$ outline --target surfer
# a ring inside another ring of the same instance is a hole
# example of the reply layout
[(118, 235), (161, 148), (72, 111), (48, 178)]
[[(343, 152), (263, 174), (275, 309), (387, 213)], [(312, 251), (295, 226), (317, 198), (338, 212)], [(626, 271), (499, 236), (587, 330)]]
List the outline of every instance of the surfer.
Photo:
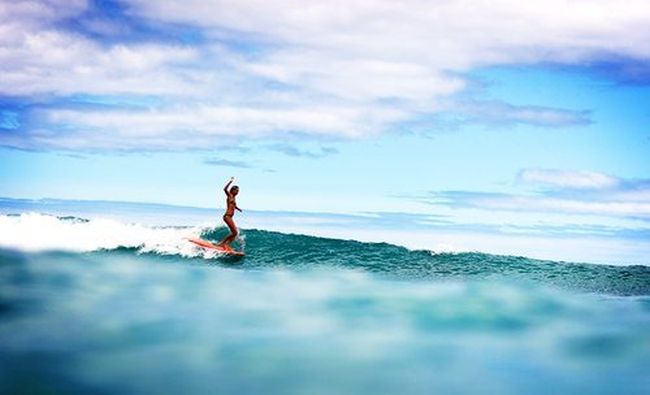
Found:
[(227, 197), (226, 202), (227, 205), (225, 214), (223, 215), (223, 219), (230, 231), (230, 234), (220, 241), (217, 245), (222, 247), (228, 250), (232, 250), (231, 243), (234, 241), (238, 234), (238, 230), (233, 218), (235, 210), (242, 211), (236, 204), (236, 197), (239, 191), (239, 187), (236, 185), (230, 186), (234, 181), (234, 177), (231, 177), (224, 187), (224, 191)]

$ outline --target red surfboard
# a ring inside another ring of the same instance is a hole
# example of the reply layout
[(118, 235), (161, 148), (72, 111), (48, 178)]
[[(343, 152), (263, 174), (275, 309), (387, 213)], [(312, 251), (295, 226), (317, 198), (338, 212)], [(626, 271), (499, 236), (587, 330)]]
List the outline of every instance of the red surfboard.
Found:
[(216, 245), (208, 241), (198, 238), (187, 238), (187, 240), (199, 246), (207, 249), (214, 250), (220, 253), (228, 255), (239, 256), (243, 256), (246, 255), (242, 252), (233, 250), (232, 248)]

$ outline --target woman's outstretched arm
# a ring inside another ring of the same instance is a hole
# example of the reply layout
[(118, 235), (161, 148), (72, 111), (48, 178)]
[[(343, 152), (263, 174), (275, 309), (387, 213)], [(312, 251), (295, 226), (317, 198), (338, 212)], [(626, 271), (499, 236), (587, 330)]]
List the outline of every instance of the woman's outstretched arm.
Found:
[(224, 191), (228, 196), (230, 195), (229, 190), (230, 185), (233, 183), (234, 179), (234, 177), (231, 177), (224, 187)]

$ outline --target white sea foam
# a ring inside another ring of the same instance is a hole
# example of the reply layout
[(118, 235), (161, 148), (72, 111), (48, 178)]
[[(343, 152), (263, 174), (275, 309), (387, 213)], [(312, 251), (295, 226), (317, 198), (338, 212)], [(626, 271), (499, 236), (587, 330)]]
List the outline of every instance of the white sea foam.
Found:
[(115, 249), (121, 247), (136, 248), (141, 252), (153, 252), (163, 254), (175, 254), (185, 256), (205, 256), (207, 252), (187, 241), (187, 237), (198, 237), (207, 227), (198, 226), (192, 227), (158, 227), (125, 223), (110, 219), (100, 219), (84, 220), (72, 218), (60, 218), (55, 216), (33, 213), (28, 213), (15, 216), (0, 215), (0, 247), (29, 251), (61, 251), (84, 252)]

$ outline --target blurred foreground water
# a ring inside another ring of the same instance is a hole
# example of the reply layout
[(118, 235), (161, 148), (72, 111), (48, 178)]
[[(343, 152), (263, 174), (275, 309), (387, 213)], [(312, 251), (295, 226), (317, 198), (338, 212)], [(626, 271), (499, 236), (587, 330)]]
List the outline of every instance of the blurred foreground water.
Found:
[(218, 239), (224, 229), (158, 228), (123, 228), (116, 234), (92, 235), (94, 223), (78, 218), (54, 218), (58, 231), (51, 236), (54, 243), (65, 243), (60, 234), (71, 231), (84, 246), (80, 251), (29, 250), (18, 245), (0, 250), (0, 393), (17, 394), (151, 394), (397, 394), (466, 393), (535, 394), (562, 393), (644, 394), (650, 387), (650, 266), (619, 267), (562, 263), (480, 254), (435, 254), (392, 246), (248, 230), (243, 233), (247, 257), (240, 260), (210, 255), (182, 240), (183, 235), (199, 231), (205, 238)]

